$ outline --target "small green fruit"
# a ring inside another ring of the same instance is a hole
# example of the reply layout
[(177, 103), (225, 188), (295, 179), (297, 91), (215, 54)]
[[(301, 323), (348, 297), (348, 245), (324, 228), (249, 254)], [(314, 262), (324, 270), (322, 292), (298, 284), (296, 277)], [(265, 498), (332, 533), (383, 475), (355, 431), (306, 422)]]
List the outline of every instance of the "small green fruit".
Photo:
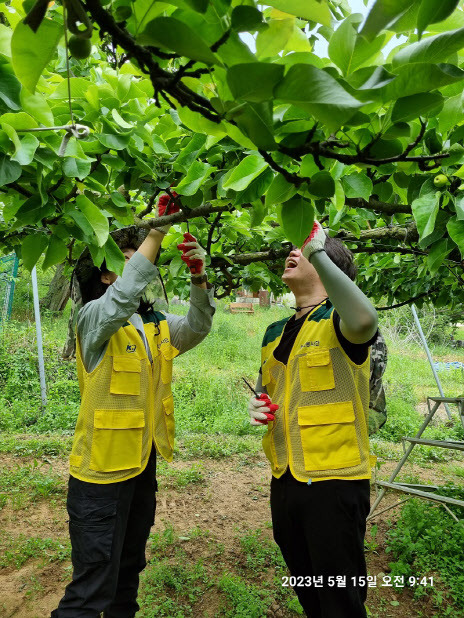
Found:
[(447, 176), (443, 174), (440, 174), (434, 177), (434, 184), (437, 188), (441, 188), (448, 184), (449, 182)]
[(92, 45), (91, 40), (87, 38), (83, 38), (73, 35), (72, 35), (68, 42), (68, 48), (70, 53), (74, 58), (79, 59), (83, 59), (88, 58), (91, 52)]

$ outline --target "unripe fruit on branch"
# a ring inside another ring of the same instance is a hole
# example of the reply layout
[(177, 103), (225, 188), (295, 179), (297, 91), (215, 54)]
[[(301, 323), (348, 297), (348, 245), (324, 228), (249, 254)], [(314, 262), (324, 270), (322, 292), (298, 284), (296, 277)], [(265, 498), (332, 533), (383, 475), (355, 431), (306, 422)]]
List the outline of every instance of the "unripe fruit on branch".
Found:
[(434, 184), (436, 188), (441, 188), (449, 184), (449, 181), (446, 175), (442, 174), (440, 174), (434, 177)]
[(81, 38), (72, 34), (68, 42), (68, 48), (70, 53), (74, 58), (79, 59), (83, 59), (88, 58), (91, 52), (92, 44), (90, 40), (91, 39)]

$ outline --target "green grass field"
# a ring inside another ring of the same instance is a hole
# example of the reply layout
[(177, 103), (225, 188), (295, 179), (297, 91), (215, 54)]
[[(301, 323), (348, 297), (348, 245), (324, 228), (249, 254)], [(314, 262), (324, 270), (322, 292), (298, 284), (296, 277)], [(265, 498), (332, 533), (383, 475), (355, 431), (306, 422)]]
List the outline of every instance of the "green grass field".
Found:
[[(269, 472), (259, 444), (263, 431), (249, 425), (247, 409), (249, 394), (241, 379), (242, 375), (254, 383), (258, 373), (261, 339), (267, 324), (290, 314), (286, 308), (257, 309), (254, 315), (229, 314), (224, 303), (219, 303), (212, 332), (198, 347), (175, 360), (173, 388), (176, 408), (177, 443), (174, 464), (158, 463), (160, 489), (157, 522), (150, 538), (147, 568), (143, 574), (140, 594), (141, 618), (199, 616), (253, 617), (298, 615), (302, 612), (292, 591), (280, 586), (286, 568), (272, 537), (268, 499)], [(69, 577), (69, 542), (67, 538), (65, 504), (68, 455), (79, 406), (79, 392), (74, 363), (62, 360), (60, 354), (66, 333), (67, 310), (63, 316), (43, 316), (43, 331), (48, 397), (47, 409), (41, 411), (34, 324), (24, 314), (7, 324), (0, 337), (0, 456), (3, 465), (0, 474), (0, 524), (8, 531), (0, 535), (0, 584), (24, 577), (22, 592), (0, 601), (9, 616), (42, 615), (54, 607)], [(389, 570), (398, 575), (435, 574), (435, 588), (418, 587), (395, 593), (379, 588), (369, 591), (368, 604), (370, 616), (460, 616), (464, 610), (463, 582), (460, 573), (464, 548), (464, 523), (457, 524), (443, 508), (414, 500), (381, 516), (375, 526), (369, 526), (366, 542), (368, 565), (372, 573)], [(372, 450), (378, 456), (377, 477), (386, 479), (402, 453), (401, 437), (416, 434), (424, 415), (426, 397), (438, 391), (422, 347), (391, 336), (391, 319), (382, 315), (382, 327), (389, 346), (389, 362), (385, 377), (389, 417), (386, 425), (372, 440)], [(414, 451), (402, 478), (425, 483), (431, 480), (463, 486), (463, 461), (454, 451), (421, 447)], [(428, 438), (463, 440), (464, 434), (454, 409), (454, 424), (449, 423), (443, 413), (428, 431)], [(459, 369), (439, 373), (446, 394), (452, 397), (464, 392), (464, 375)], [(435, 359), (464, 361), (464, 351), (441, 346), (432, 349)], [(449, 544), (439, 543), (440, 531), (445, 531), (456, 549), (454, 556)], [(185, 314), (186, 307), (177, 305), (170, 310)], [(464, 512), (454, 511), (464, 522)], [(31, 525), (23, 526), (35, 512)]]

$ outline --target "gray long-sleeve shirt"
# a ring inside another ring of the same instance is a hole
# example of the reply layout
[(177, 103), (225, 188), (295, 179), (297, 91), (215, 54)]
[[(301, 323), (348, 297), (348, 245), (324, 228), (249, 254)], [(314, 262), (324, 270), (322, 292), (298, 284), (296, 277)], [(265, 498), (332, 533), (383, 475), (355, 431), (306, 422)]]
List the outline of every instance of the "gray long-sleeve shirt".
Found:
[[(107, 290), (103, 296), (86, 304), (79, 312), (77, 320), (77, 329), (83, 362), (87, 372), (93, 371), (103, 358), (110, 338), (128, 321), (135, 326), (146, 346), (150, 357), (150, 353), (146, 342), (141, 315), (136, 313), (142, 295), (146, 287), (158, 274), (158, 270), (142, 253), (136, 252), (125, 266), (123, 273)], [(190, 307), (186, 317), (167, 313), (165, 315), (170, 331), (172, 345), (182, 354), (202, 341), (210, 331), (215, 308), (212, 288), (205, 290), (191, 284), (190, 295)]]

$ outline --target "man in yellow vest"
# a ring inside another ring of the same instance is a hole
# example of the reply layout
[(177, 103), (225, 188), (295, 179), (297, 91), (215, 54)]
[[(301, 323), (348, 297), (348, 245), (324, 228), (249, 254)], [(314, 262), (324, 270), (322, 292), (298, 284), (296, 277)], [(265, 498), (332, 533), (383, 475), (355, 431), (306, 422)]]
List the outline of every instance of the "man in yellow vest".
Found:
[(57, 609), (51, 613), (53, 618), (98, 618), (102, 611), (105, 618), (133, 618), (139, 608), (136, 600), (140, 573), (145, 566), (145, 546), (155, 516), (156, 498), (156, 453), (168, 461), (172, 460), (174, 441), (174, 419), (171, 386), (173, 358), (200, 343), (210, 330), (215, 307), (212, 288), (207, 282), (202, 251), (195, 239), (183, 244), (183, 258), (193, 273), (190, 294), (190, 307), (186, 317), (154, 311), (143, 297), (145, 290), (159, 273), (154, 264), (164, 235), (169, 225), (147, 233), (134, 227), (116, 231), (112, 235), (125, 254), (126, 264), (121, 278), (106, 268), (96, 269), (85, 251), (75, 271), (84, 304), (78, 315), (77, 328), (77, 366), (81, 396), (81, 404), (70, 459), (70, 474), (67, 503), (72, 550), (73, 576)]
[[(272, 468), (271, 505), (274, 537), (293, 576), (286, 579), (294, 588), (307, 615), (313, 618), (362, 618), (366, 616), (366, 565), (364, 555), (364, 537), (370, 499), (371, 458), (369, 452), (369, 381), (370, 373), (369, 350), (377, 334), (377, 311), (354, 282), (356, 270), (351, 253), (337, 240), (327, 236), (319, 223), (315, 222), (313, 230), (301, 250), (294, 248), (287, 259), (282, 279), (296, 297), (296, 315), (270, 325), (266, 331), (262, 347), (261, 370), (256, 389), (258, 393), (267, 393), (270, 399), (259, 400), (253, 396), (250, 400), (249, 409), (252, 425), (269, 424), (263, 440), (263, 447)], [(279, 408), (273, 414), (274, 420), (269, 419), (269, 400)]]

